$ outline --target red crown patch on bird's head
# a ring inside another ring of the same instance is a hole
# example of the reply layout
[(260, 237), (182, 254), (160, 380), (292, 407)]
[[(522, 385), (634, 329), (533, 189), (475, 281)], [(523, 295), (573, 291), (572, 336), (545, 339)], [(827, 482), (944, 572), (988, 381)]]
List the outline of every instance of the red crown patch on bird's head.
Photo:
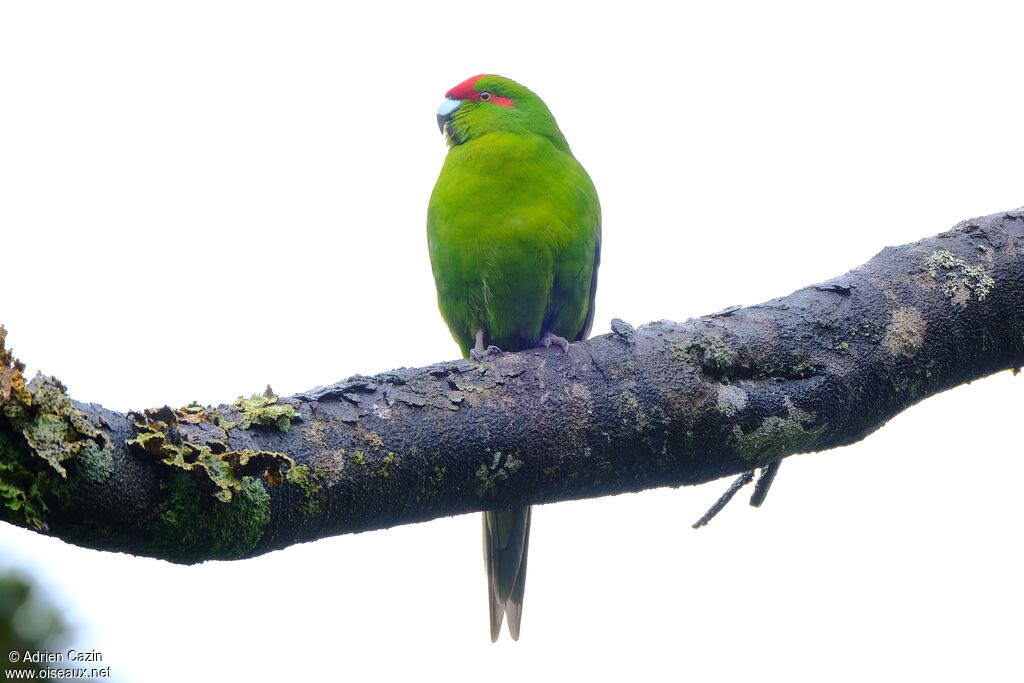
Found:
[(480, 79), (485, 78), (488, 74), (479, 74), (466, 80), (452, 88), (446, 94), (446, 98), (450, 99), (480, 101), (485, 101), (502, 106), (508, 107), (513, 105), (513, 101), (509, 98), (498, 95), (489, 91), (484, 88), (476, 89), (476, 85)]

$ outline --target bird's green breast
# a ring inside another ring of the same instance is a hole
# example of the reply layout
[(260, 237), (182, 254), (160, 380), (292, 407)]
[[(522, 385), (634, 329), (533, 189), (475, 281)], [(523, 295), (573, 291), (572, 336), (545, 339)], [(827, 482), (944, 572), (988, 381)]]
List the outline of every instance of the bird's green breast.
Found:
[(490, 133), (450, 149), (432, 195), (428, 211), (428, 242), (441, 312), (465, 354), (469, 353), (476, 329), (484, 328), (488, 342), (510, 352), (536, 346), (543, 328), (571, 340), (580, 333), (589, 310), (595, 251), (599, 233), (600, 209), (594, 185), (577, 160), (539, 135)]

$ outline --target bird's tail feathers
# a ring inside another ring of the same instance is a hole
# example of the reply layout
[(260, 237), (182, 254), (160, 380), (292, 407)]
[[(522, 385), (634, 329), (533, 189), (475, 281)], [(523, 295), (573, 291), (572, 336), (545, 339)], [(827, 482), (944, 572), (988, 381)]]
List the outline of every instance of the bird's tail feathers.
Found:
[(513, 640), (517, 640), (520, 628), (525, 581), (526, 563), (531, 516), (531, 508), (526, 507), (504, 510), (487, 511), (483, 513), (483, 548), (488, 587), (490, 622), (492, 643), (497, 640), (504, 617), (508, 615), (509, 630)]

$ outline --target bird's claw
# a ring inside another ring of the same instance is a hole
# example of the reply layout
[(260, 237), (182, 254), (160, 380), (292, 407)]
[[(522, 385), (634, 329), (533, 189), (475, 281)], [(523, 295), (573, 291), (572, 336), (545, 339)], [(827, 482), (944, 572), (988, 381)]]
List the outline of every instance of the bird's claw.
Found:
[(569, 341), (563, 337), (556, 335), (549, 331), (544, 331), (540, 340), (540, 345), (545, 348), (549, 348), (553, 345), (562, 349), (563, 353), (568, 353), (569, 345)]
[(490, 345), (485, 348), (475, 348), (470, 351), (470, 356), (472, 360), (479, 362), (490, 356), (494, 356), (502, 353), (501, 349), (494, 345)]

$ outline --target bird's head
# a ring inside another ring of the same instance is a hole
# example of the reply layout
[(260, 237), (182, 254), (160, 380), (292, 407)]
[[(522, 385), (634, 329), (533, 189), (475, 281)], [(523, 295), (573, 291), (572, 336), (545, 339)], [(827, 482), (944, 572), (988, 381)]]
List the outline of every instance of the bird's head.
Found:
[(496, 75), (481, 74), (470, 78), (450, 89), (437, 113), (437, 124), (451, 146), (459, 145), (489, 133), (502, 132), (539, 135), (549, 138), (556, 147), (568, 151), (568, 147), (551, 113), (541, 99), (527, 88), (512, 80)]

